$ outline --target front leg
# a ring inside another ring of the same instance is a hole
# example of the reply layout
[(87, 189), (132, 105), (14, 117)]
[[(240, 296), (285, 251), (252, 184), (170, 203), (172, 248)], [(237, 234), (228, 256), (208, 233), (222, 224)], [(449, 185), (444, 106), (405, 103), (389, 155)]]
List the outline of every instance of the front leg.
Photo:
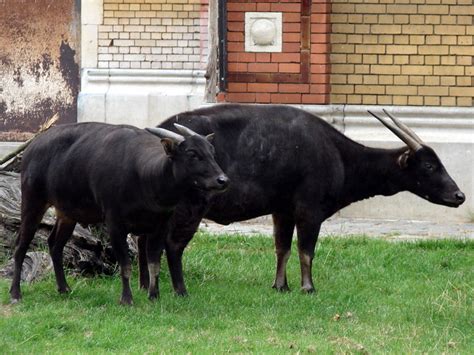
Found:
[(147, 235), (141, 235), (137, 237), (138, 256), (139, 278), (139, 289), (149, 290), (149, 279), (148, 264), (146, 255)]
[(301, 270), (301, 288), (303, 292), (310, 293), (316, 292), (315, 290), (312, 278), (312, 262), (314, 257), (316, 244), (318, 239), (321, 223), (314, 221), (314, 215), (312, 220), (309, 218), (303, 220), (299, 220), (296, 225), (297, 229), (298, 244), (298, 248)]
[(148, 297), (150, 300), (154, 300), (159, 297), (159, 275), (161, 264), (161, 258), (165, 243), (165, 236), (168, 232), (168, 230), (165, 226), (162, 230), (155, 234), (147, 236), (146, 241), (146, 247), (147, 267), (149, 276)]
[[(193, 237), (199, 223), (198, 222), (196, 228), (192, 229), (180, 230), (178, 229), (171, 232), (165, 246), (167, 259), (173, 286), (173, 287), (177, 296), (186, 296), (187, 292), (183, 275), (182, 260), (182, 256), (185, 248)], [(138, 237), (137, 243), (138, 245), (138, 255), (139, 277), (139, 288), (149, 290), (150, 280), (150, 275), (148, 265), (146, 248), (148, 236), (143, 235)]]
[(187, 292), (183, 276), (182, 257), (185, 248), (193, 237), (199, 225), (199, 220), (197, 222), (184, 228), (178, 225), (175, 228), (168, 238), (166, 245), (166, 254), (174, 290), (177, 296), (186, 296)]
[(122, 282), (122, 292), (120, 300), (120, 304), (125, 305), (133, 305), (133, 299), (130, 286), (131, 266), (128, 250), (127, 237), (127, 232), (125, 228), (116, 222), (117, 218), (108, 217), (106, 223), (110, 233), (111, 242), (114, 253), (120, 266), (120, 270)]
[(158, 280), (161, 264), (161, 258), (165, 245), (167, 239), (171, 230), (172, 218), (171, 220), (172, 214), (165, 213), (157, 216), (156, 227), (154, 232), (147, 235), (146, 238), (146, 257), (148, 268), (149, 277), (148, 298), (151, 300), (155, 300), (159, 295), (159, 278)]
[(187, 292), (183, 275), (182, 257), (185, 248), (193, 237), (198, 228), (201, 221), (208, 207), (208, 201), (198, 196), (190, 196), (188, 200), (182, 202), (175, 211), (174, 218), (173, 229), (166, 242), (166, 253), (173, 286), (176, 295), (181, 296), (186, 296)]

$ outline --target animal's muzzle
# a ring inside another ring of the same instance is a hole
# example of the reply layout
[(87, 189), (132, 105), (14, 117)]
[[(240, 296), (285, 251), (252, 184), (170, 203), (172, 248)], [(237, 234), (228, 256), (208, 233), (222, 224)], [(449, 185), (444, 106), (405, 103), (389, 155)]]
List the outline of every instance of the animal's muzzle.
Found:
[(463, 192), (459, 191), (458, 191), (456, 193), (455, 191), (454, 197), (455, 201), (460, 205), (465, 202), (465, 194)]
[(457, 190), (446, 195), (446, 197), (442, 200), (441, 204), (451, 207), (458, 207), (465, 202), (465, 194), (459, 190)]
[(219, 175), (216, 180), (217, 184), (218, 190), (225, 190), (228, 186), (230, 181), (227, 175), (223, 174), (221, 175)]

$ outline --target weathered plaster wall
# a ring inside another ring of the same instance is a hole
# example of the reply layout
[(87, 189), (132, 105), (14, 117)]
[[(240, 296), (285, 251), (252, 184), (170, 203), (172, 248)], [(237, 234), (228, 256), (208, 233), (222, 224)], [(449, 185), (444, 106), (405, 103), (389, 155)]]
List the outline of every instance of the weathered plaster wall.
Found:
[(79, 53), (77, 53), (79, 45), (79, 9), (75, 0), (44, 0), (26, 1), (2, 0), (0, 4), (0, 140), (22, 140), (38, 129), (39, 125), (55, 113), (59, 111), (61, 122), (75, 122), (77, 114), (77, 97), (79, 89)]

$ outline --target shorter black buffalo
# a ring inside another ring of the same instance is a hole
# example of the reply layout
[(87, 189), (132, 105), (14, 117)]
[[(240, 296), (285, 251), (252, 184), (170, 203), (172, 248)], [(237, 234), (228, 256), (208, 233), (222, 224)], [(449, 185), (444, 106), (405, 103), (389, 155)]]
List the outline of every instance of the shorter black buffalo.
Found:
[(63, 271), (62, 256), (63, 249), (77, 222), (86, 225), (105, 221), (110, 236), (113, 249), (121, 268), (122, 287), (121, 304), (132, 304), (132, 295), (129, 282), (131, 269), (126, 238), (129, 232), (147, 236), (146, 252), (148, 257), (149, 287), (149, 299), (157, 298), (159, 291), (157, 279), (160, 267), (160, 260), (166, 237), (169, 231), (169, 222), (177, 204), (190, 190), (197, 189), (203, 194), (225, 190), (229, 181), (214, 159), (214, 149), (209, 141), (213, 135), (205, 137), (198, 135), (184, 127), (176, 126), (181, 135), (162, 129), (151, 128), (146, 131), (132, 126), (95, 123), (81, 123), (55, 127), (37, 137), (25, 151), (21, 171), (21, 189), (22, 193), (21, 224), (14, 257), (14, 274), (10, 292), (12, 303), (21, 299), (20, 276), (25, 254), (45, 211), (51, 206), (55, 207), (57, 219), (48, 241), (56, 277), (58, 291), (62, 293), (70, 291)]
[[(173, 124), (178, 122), (202, 134), (214, 133), (214, 146), (216, 150), (216, 160), (233, 182), (227, 191), (214, 197), (194, 196), (192, 200), (182, 201), (176, 209), (174, 230), (166, 245), (166, 253), (175, 290), (177, 294), (186, 295), (181, 263), (183, 250), (195, 232), (203, 216), (218, 223), (227, 224), (269, 214), (273, 216), (277, 262), (275, 279), (273, 287), (279, 290), (288, 290), (286, 267), (289, 256), (294, 227), (297, 231), (299, 257), (301, 268), (301, 288), (307, 292), (313, 292), (312, 263), (321, 223), (340, 209), (352, 203), (377, 195), (393, 195), (402, 191), (409, 191), (433, 203), (457, 208), (466, 198), (448, 174), (434, 151), (429, 147), (412, 131), (401, 122), (387, 113), (391, 120), (374, 115), (407, 145), (394, 149), (382, 149), (366, 147), (349, 139), (323, 120), (305, 111), (289, 106), (263, 105), (218, 105), (176, 115), (161, 124), (161, 128), (174, 129)], [(144, 265), (145, 254), (141, 252), (141, 283), (145, 288), (148, 279)]]

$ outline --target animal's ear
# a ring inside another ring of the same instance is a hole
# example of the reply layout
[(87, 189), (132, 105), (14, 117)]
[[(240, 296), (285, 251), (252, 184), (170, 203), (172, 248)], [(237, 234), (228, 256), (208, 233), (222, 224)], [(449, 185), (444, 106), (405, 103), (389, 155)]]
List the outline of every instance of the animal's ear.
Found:
[(172, 156), (173, 155), (176, 148), (177, 144), (176, 142), (169, 138), (163, 138), (161, 139), (161, 143), (163, 146), (165, 151), (168, 156)]
[(213, 142), (215, 134), (213, 133), (210, 134), (205, 136), (206, 139), (211, 143)]
[(408, 167), (410, 158), (411, 158), (411, 151), (409, 150), (407, 150), (398, 157), (397, 163), (401, 169), (405, 169)]

